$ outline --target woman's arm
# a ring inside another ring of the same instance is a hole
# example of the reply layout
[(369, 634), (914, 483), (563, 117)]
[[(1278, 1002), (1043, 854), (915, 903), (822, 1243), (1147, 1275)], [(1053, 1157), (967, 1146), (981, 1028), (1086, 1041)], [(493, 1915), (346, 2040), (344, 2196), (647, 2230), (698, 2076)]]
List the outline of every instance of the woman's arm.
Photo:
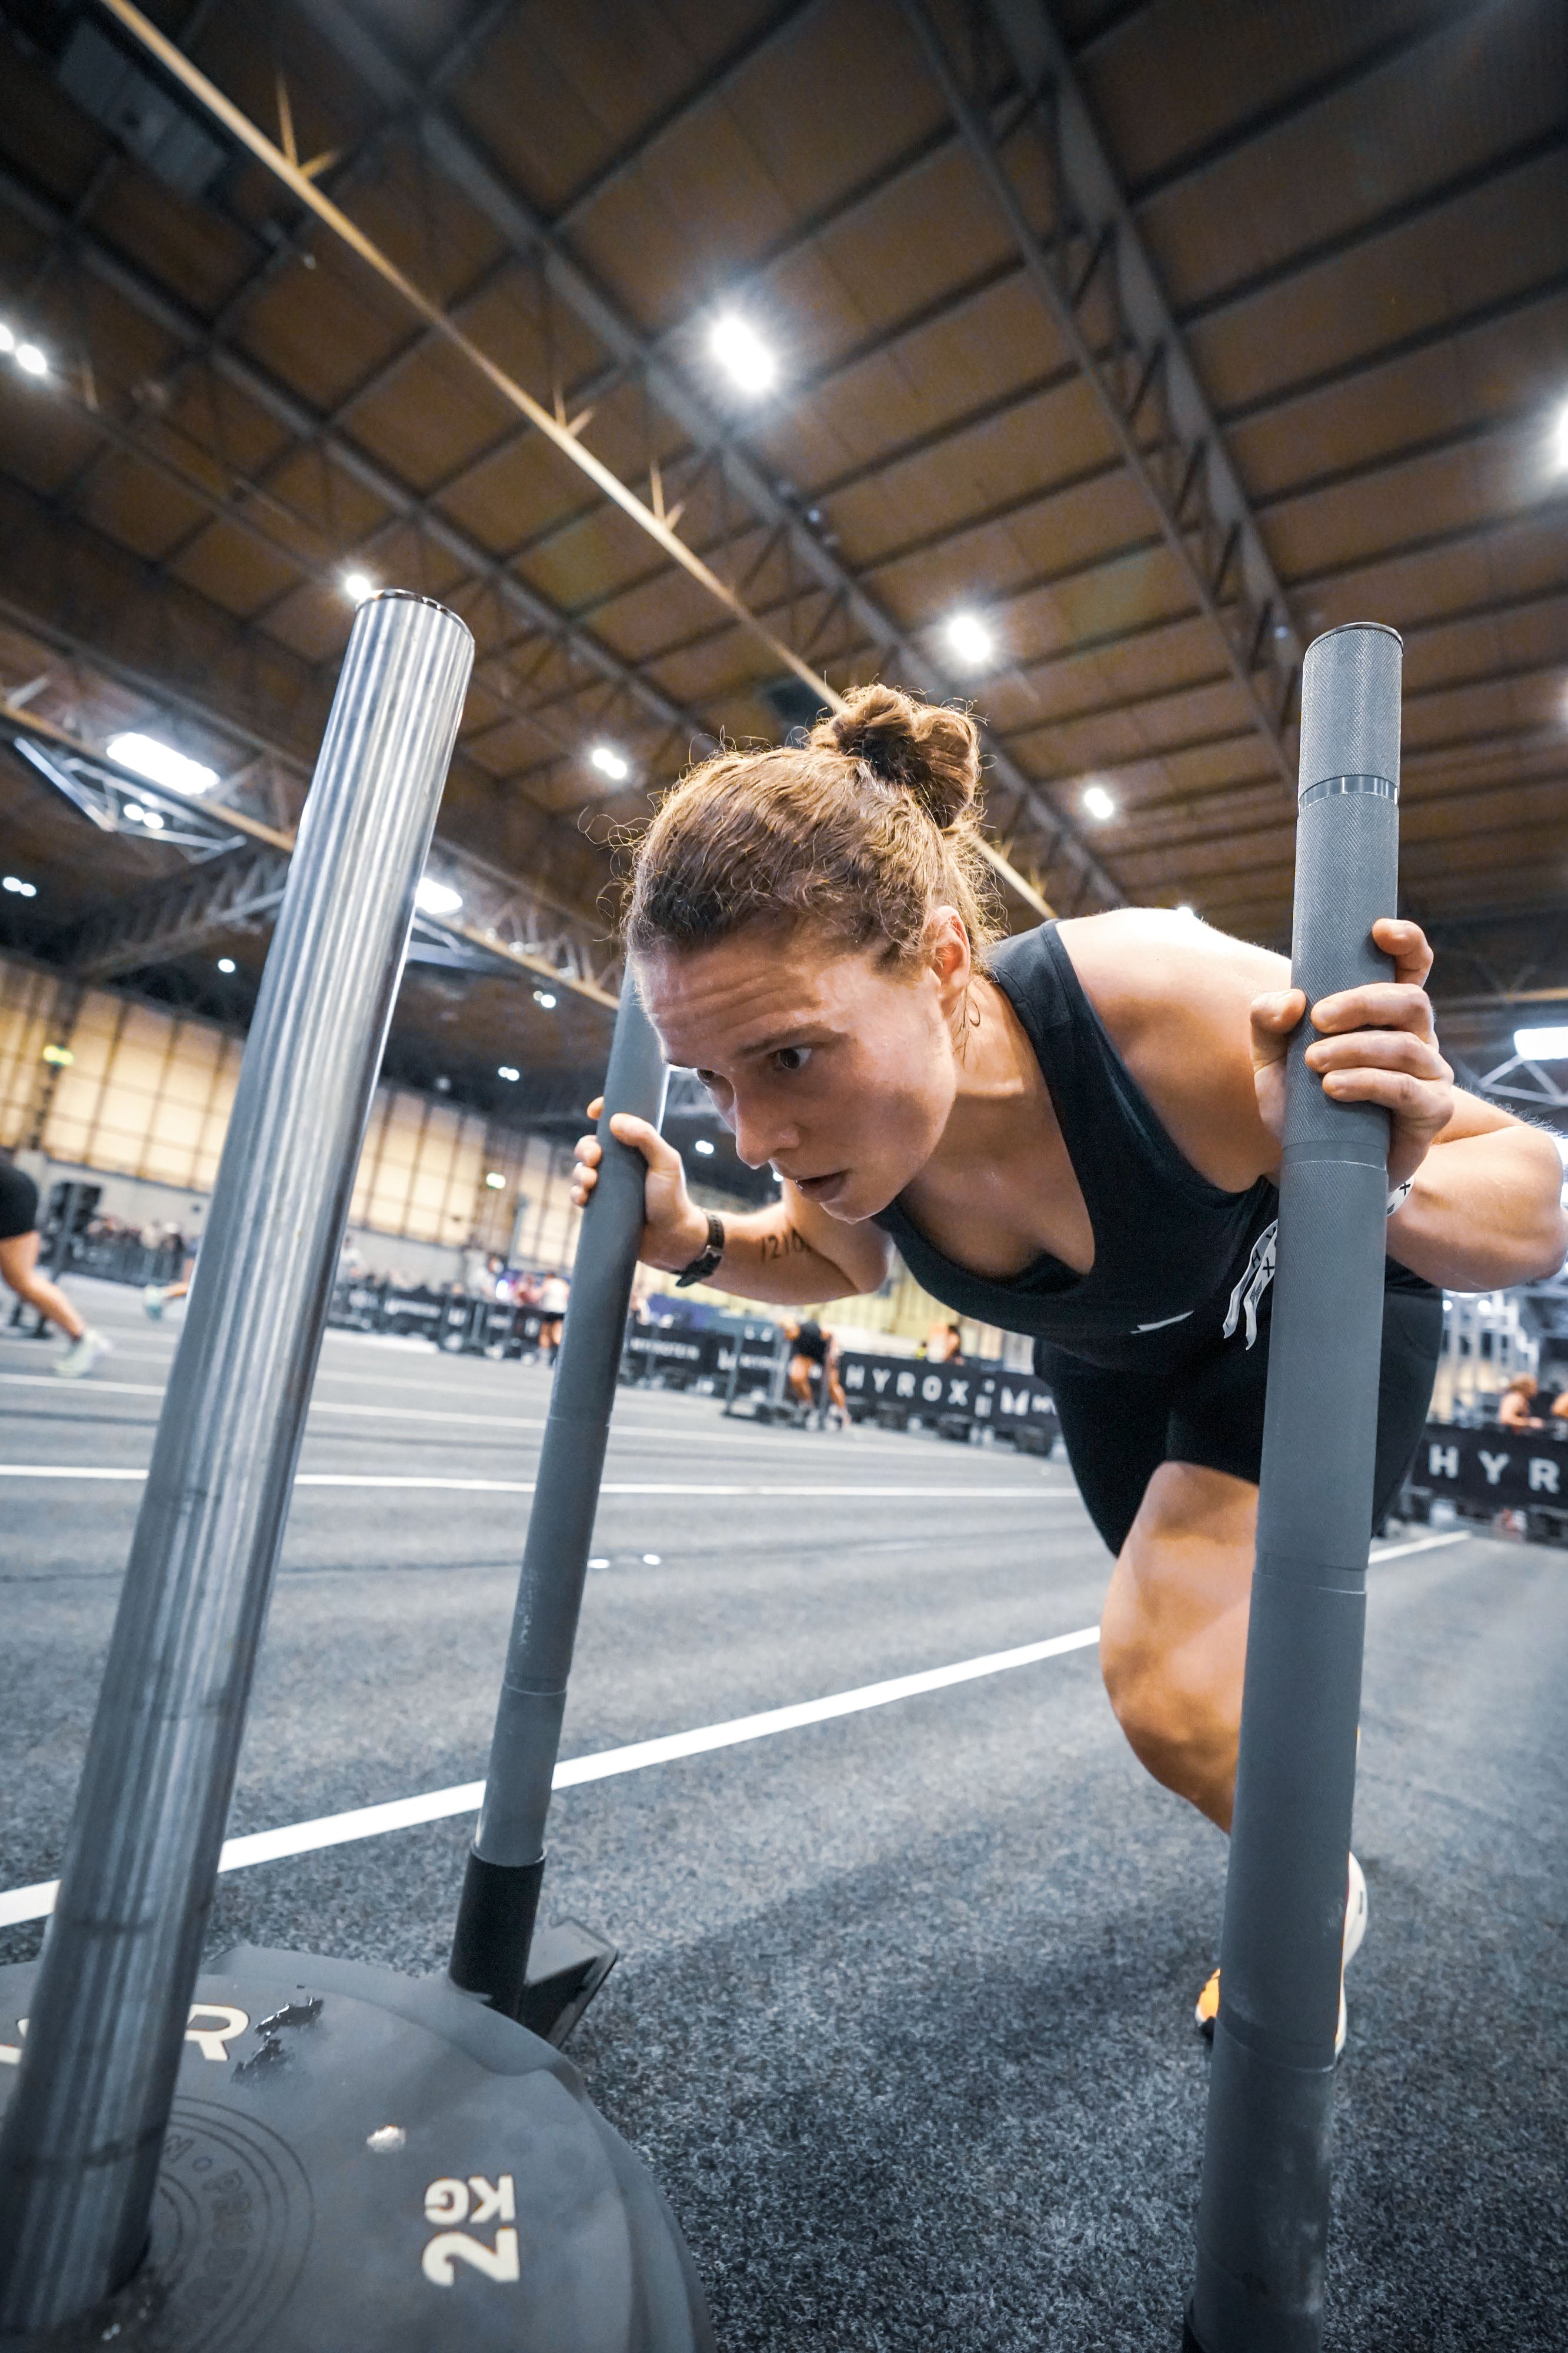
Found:
[[(705, 1281), (741, 1297), (777, 1304), (808, 1304), (876, 1291), (886, 1278), (891, 1258), (891, 1243), (877, 1226), (838, 1222), (800, 1195), (786, 1179), (780, 1201), (760, 1211), (723, 1215), (726, 1246), (721, 1261)], [(708, 1214), (689, 1200), (681, 1157), (650, 1124), (627, 1114), (616, 1114), (612, 1124), (616, 1139), (639, 1150), (647, 1165), (645, 1226), (638, 1254), (644, 1264), (677, 1274), (700, 1256), (708, 1243)], [(582, 1208), (595, 1186), (601, 1149), (595, 1136), (579, 1139), (572, 1199)], [(589, 1116), (598, 1117), (598, 1102), (589, 1106)]]
[[(1390, 1112), (1389, 1181), (1394, 1187), (1412, 1177), (1412, 1193), (1389, 1222), (1388, 1249), (1394, 1260), (1436, 1284), (1459, 1291), (1484, 1291), (1548, 1278), (1563, 1264), (1568, 1239), (1562, 1206), (1563, 1166), (1550, 1137), (1458, 1089), (1437, 1047), (1431, 1003), (1424, 987), (1433, 958), (1423, 932), (1413, 923), (1384, 918), (1373, 926), (1374, 940), (1394, 962), (1394, 978), (1323, 998), (1310, 1011), (1318, 1034), (1306, 1057), (1334, 1101), (1379, 1103)], [(1251, 1011), (1259, 1112), (1278, 1134), (1286, 1043), (1305, 1006), (1300, 990), (1259, 997)]]
[(1411, 1197), (1388, 1222), (1388, 1250), (1397, 1261), (1430, 1281), (1457, 1291), (1479, 1292), (1543, 1279), (1557, 1271), (1568, 1244), (1561, 1206), (1563, 1166), (1551, 1137), (1457, 1090), (1453, 1116), (1416, 1169)]
[[(1476, 1292), (1545, 1278), (1562, 1265), (1568, 1240), (1561, 1202), (1563, 1169), (1549, 1136), (1458, 1090), (1438, 1046), (1426, 983), (1433, 955), (1415, 923), (1386, 918), (1373, 927), (1377, 944), (1394, 962), (1394, 978), (1326, 997), (1310, 1008), (1316, 1035), (1306, 1057), (1335, 1101), (1379, 1103), (1390, 1113), (1389, 1186), (1414, 1177), (1412, 1194), (1388, 1224), (1388, 1250), (1398, 1261), (1441, 1286)], [(1063, 925), (1062, 935), (1091, 997), (1178, 1147), (1209, 1180), (1231, 1190), (1279, 1171), (1287, 1048), (1306, 1008), (1283, 959), (1163, 911), (1123, 910)]]

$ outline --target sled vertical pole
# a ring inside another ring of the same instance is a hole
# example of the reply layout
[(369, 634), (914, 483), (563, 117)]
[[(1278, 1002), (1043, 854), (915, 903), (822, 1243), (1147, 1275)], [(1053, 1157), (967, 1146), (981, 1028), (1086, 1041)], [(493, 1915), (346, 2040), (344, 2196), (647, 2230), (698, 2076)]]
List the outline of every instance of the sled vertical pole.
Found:
[(638, 997), (628, 961), (613, 1037), (597, 1133), (604, 1157), (583, 1218), (540, 1460), (479, 1825), (468, 1862), (449, 1968), (453, 1982), (515, 2019), (524, 2011), (529, 1959), (545, 1860), (545, 1826), (637, 1254), (645, 1220), (646, 1162), (610, 1133), (610, 1118), (625, 1112), (660, 1125), (669, 1074), (659, 1042)]
[[(1373, 1491), (1383, 1303), (1388, 1115), (1377, 1106), (1333, 1103), (1303, 1059), (1314, 1033), (1305, 1018), (1289, 1046), (1277, 1257), (1255, 1566), (1198, 2231), (1196, 2284), (1186, 2321), (1189, 2353), (1321, 2353), (1330, 2200), (1332, 2091)], [(1311, 1005), (1330, 993), (1388, 977), (1392, 967), (1370, 938), (1373, 921), (1396, 913), (1401, 639), (1391, 629), (1359, 623), (1328, 631), (1309, 648), (1304, 665), (1291, 977)]]

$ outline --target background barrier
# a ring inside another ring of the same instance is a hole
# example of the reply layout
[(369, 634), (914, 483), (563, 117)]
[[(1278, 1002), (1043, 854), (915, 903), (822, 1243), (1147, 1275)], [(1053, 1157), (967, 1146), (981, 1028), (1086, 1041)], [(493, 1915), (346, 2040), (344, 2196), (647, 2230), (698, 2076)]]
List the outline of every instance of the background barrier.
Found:
[(1447, 1500), (1466, 1517), (1490, 1517), (1503, 1508), (1524, 1512), (1529, 1534), (1549, 1541), (1568, 1542), (1568, 1424), (1549, 1425), (1541, 1431), (1510, 1431), (1495, 1427), (1478, 1429), (1432, 1422), (1426, 1426), (1405, 1489), (1405, 1517), (1427, 1519), (1434, 1503)]

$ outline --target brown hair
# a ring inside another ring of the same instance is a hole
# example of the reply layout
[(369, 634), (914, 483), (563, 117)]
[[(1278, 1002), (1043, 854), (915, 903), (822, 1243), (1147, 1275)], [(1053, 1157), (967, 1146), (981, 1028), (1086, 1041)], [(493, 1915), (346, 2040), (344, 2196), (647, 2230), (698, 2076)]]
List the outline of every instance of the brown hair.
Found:
[(820, 924), (856, 948), (880, 938), (899, 959), (918, 955), (937, 905), (956, 908), (977, 951), (1000, 935), (994, 891), (981, 843), (978, 806), (979, 738), (970, 716), (878, 683), (852, 691), (842, 712), (819, 720), (802, 746), (721, 751), (689, 771), (668, 793), (636, 848), (625, 905), (625, 940), (631, 954), (708, 944), (753, 923)]

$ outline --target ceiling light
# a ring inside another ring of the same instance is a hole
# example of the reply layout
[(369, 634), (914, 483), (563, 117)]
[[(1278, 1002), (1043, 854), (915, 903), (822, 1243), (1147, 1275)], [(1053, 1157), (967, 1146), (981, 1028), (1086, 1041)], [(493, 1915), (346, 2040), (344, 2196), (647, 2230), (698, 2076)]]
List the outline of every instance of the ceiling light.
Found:
[(1178, 915), (1190, 919), (1196, 920), (1196, 910), (1190, 902), (1180, 902), (1174, 911)]
[(695, 1141), (693, 1148), (697, 1154), (705, 1156), (711, 1156), (716, 1149), (713, 1143), (706, 1138), (700, 1138)]
[(360, 570), (353, 569), (342, 574), (340, 584), (343, 594), (357, 606), (379, 593), (377, 584), (371, 576)]
[(15, 875), (5, 874), (0, 881), (0, 886), (5, 892), (27, 898), (37, 896), (37, 886)]
[(1109, 820), (1117, 814), (1117, 805), (1112, 796), (1103, 785), (1094, 781), (1087, 786), (1082, 796), (1082, 806), (1089, 816), (1099, 821)]
[(219, 972), (226, 975), (233, 975), (237, 969), (236, 962), (230, 957), (224, 957), (217, 960), (216, 967)]
[(26, 373), (36, 377), (45, 377), (49, 372), (49, 364), (43, 351), (35, 343), (24, 343), (16, 346), (15, 355), (16, 364)]
[(506, 1181), (505, 1176), (501, 1172), (490, 1171), (486, 1174), (485, 1184), (488, 1188), (500, 1191), (505, 1188)]
[(165, 822), (163, 816), (156, 809), (147, 809), (142, 812), (142, 821), (147, 829), (156, 831), (163, 829)]
[(455, 890), (426, 876), (421, 879), (416, 891), (416, 905), (420, 912), (432, 915), (452, 914), (461, 909), (463, 902), (461, 894)]
[(514, 1082), (520, 1080), (520, 1071), (512, 1066), (499, 1066), (498, 1075), (505, 1081)]
[(1568, 400), (1558, 410), (1552, 435), (1552, 459), (1554, 470), (1562, 471), (1568, 470)]
[(11, 327), (0, 322), (0, 353), (8, 354), (15, 351), (16, 339)]
[(107, 744), (108, 757), (150, 780), (189, 796), (199, 796), (210, 791), (218, 781), (217, 771), (187, 756), (155, 737), (133, 732), (116, 735)]
[(964, 612), (952, 616), (946, 625), (947, 642), (952, 653), (966, 665), (978, 665), (989, 661), (994, 651), (994, 642), (992, 633), (975, 615)]
[(742, 317), (728, 312), (715, 322), (710, 334), (710, 351), (741, 390), (757, 396), (772, 388), (778, 373), (775, 359), (755, 330)]
[(1542, 1026), (1517, 1029), (1513, 1035), (1514, 1051), (1522, 1058), (1538, 1061), (1568, 1060), (1568, 1026)]
[(595, 747), (590, 755), (590, 764), (602, 774), (615, 781), (623, 781), (629, 774), (629, 764), (626, 758), (609, 746), (602, 744)]
[(532, 992), (534, 1001), (542, 1008), (548, 1010), (554, 1009), (557, 1003), (556, 995), (549, 991), (536, 988)]

